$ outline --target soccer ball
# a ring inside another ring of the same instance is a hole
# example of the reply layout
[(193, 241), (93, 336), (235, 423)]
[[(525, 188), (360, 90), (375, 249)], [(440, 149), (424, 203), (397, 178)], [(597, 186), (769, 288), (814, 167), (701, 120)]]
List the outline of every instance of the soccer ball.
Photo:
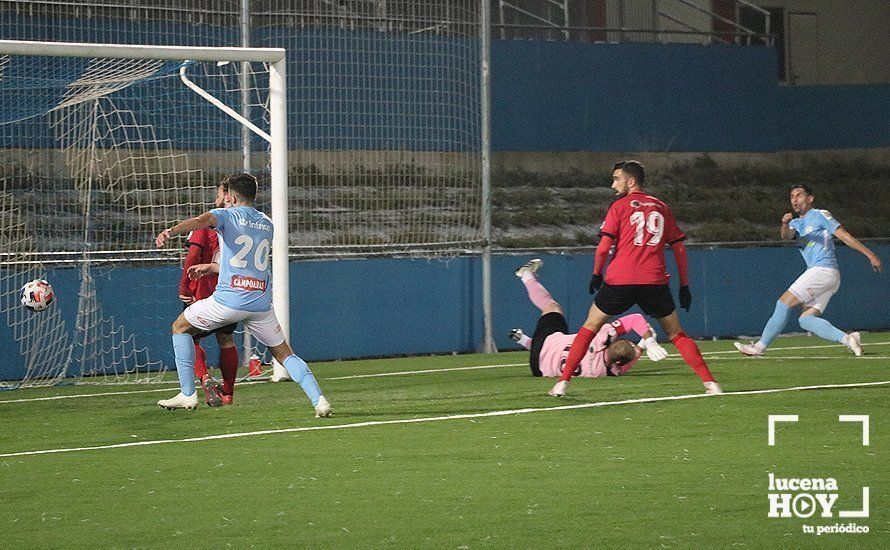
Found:
[(33, 311), (42, 311), (48, 308), (54, 301), (54, 293), (51, 285), (46, 280), (36, 279), (27, 283), (21, 288), (20, 293), (21, 303), (27, 308)]

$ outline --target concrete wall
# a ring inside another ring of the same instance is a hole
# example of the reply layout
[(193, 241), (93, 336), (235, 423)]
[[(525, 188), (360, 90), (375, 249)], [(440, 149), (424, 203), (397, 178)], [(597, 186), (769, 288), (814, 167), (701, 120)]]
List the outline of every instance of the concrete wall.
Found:
[(815, 33), (817, 38), (815, 46), (802, 54), (812, 58), (819, 72), (809, 81), (815, 84), (834, 85), (875, 84), (890, 83), (890, 41), (887, 36), (890, 31), (890, 2), (870, 0), (770, 0), (755, 3), (765, 6), (785, 8), (785, 46), (788, 53), (799, 45), (800, 37), (795, 35), (788, 26), (789, 14), (815, 14)]

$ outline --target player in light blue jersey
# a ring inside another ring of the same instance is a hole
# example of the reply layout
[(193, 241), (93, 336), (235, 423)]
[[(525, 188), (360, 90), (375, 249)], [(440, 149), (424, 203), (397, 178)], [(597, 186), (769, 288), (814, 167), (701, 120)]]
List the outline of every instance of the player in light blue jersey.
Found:
[(798, 245), (807, 266), (806, 270), (777, 301), (773, 314), (766, 324), (760, 339), (757, 343), (749, 344), (733, 343), (742, 354), (749, 356), (761, 356), (772, 341), (784, 328), (790, 317), (792, 308), (803, 306), (798, 322), (801, 328), (824, 339), (844, 344), (858, 357), (862, 354), (860, 336), (857, 331), (846, 334), (821, 317), (829, 301), (840, 285), (840, 278), (833, 240), (834, 235), (851, 248), (865, 255), (876, 273), (884, 271), (879, 257), (854, 237), (827, 211), (813, 208), (814, 195), (806, 185), (796, 184), (790, 189), (790, 201), (794, 213), (786, 213), (781, 220), (780, 235), (785, 240), (797, 239)]
[(286, 340), (271, 305), (271, 292), (272, 288), (270, 258), (274, 228), (271, 219), (253, 207), (258, 185), (255, 177), (249, 174), (240, 174), (224, 179), (227, 190), (226, 198), (231, 207), (214, 209), (195, 218), (189, 219), (161, 232), (156, 239), (156, 245), (162, 248), (171, 237), (208, 227), (214, 227), (219, 235), (221, 253), (218, 283), (211, 297), (192, 303), (176, 320), (172, 326), (174, 351), (181, 392), (172, 398), (158, 401), (158, 405), (165, 409), (196, 408), (198, 403), (194, 375), (195, 352), (192, 342), (192, 335), (201, 332), (208, 332), (231, 323), (240, 322), (260, 341), (287, 370), (293, 380), (299, 383), (315, 408), (316, 417), (326, 417), (331, 415), (331, 405), (322, 394), (315, 378), (304, 361), (294, 354)]

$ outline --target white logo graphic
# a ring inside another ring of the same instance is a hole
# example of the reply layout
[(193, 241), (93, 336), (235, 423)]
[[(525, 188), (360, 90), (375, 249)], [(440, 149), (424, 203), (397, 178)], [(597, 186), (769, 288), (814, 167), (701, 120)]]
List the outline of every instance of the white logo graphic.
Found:
[[(769, 506), (768, 517), (773, 518), (865, 518), (869, 517), (870, 490), (868, 486), (861, 487), (862, 505), (860, 510), (842, 510), (834, 511), (834, 505), (838, 499), (840, 490), (837, 480), (831, 477), (793, 478), (779, 477), (773, 473), (768, 473), (768, 496)], [(817, 535), (837, 533), (869, 533), (869, 527), (865, 525), (835, 523), (827, 525), (803, 525), (803, 532)], [(797, 423), (799, 419), (798, 415), (768, 415), (768, 446), (776, 446), (776, 423)], [(869, 415), (838, 415), (838, 422), (857, 422), (862, 424), (862, 446), (869, 446)]]

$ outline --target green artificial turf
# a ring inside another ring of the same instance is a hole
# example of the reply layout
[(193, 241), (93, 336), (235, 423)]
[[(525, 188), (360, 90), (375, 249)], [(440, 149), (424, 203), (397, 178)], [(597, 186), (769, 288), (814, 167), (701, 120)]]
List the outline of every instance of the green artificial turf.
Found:
[[(0, 457), (0, 497), (5, 548), (35, 547), (434, 548), (666, 548), (890, 547), (890, 468), (887, 455), (890, 385), (718, 396), (540, 411), (536, 409), (702, 393), (701, 383), (676, 355), (658, 364), (643, 360), (625, 378), (574, 379), (566, 399), (545, 396), (553, 381), (529, 377), (523, 352), (312, 364), (312, 368), (335, 408), (335, 417), (317, 420), (298, 386), (290, 382), (241, 384), (233, 407), (163, 412), (154, 403), (177, 392), (175, 386), (74, 386), (0, 392), (0, 454), (168, 440), (152, 445)], [(725, 392), (890, 381), (890, 334), (865, 334), (863, 359), (815, 338), (782, 338), (765, 358), (741, 358), (726, 341), (700, 344)], [(832, 518), (768, 518), (768, 473), (780, 477), (835, 478), (839, 495)], [(803, 534), (803, 525), (867, 524), (869, 534)], [(767, 416), (796, 413), (800, 422), (778, 425), (776, 446), (767, 445)], [(870, 518), (838, 519), (838, 510), (859, 510), (862, 486), (870, 486)], [(840, 414), (870, 415), (870, 446), (861, 445), (861, 424), (837, 422)], [(272, 432), (203, 441), (208, 435)], [(441, 372), (343, 378), (429, 369)], [(485, 413), (526, 409), (531, 411), (490, 417)], [(507, 367), (455, 370), (462, 367), (511, 364)], [(311, 426), (333, 429), (274, 432)], [(46, 401), (36, 397), (84, 396)], [(379, 423), (436, 418), (417, 423)]]

